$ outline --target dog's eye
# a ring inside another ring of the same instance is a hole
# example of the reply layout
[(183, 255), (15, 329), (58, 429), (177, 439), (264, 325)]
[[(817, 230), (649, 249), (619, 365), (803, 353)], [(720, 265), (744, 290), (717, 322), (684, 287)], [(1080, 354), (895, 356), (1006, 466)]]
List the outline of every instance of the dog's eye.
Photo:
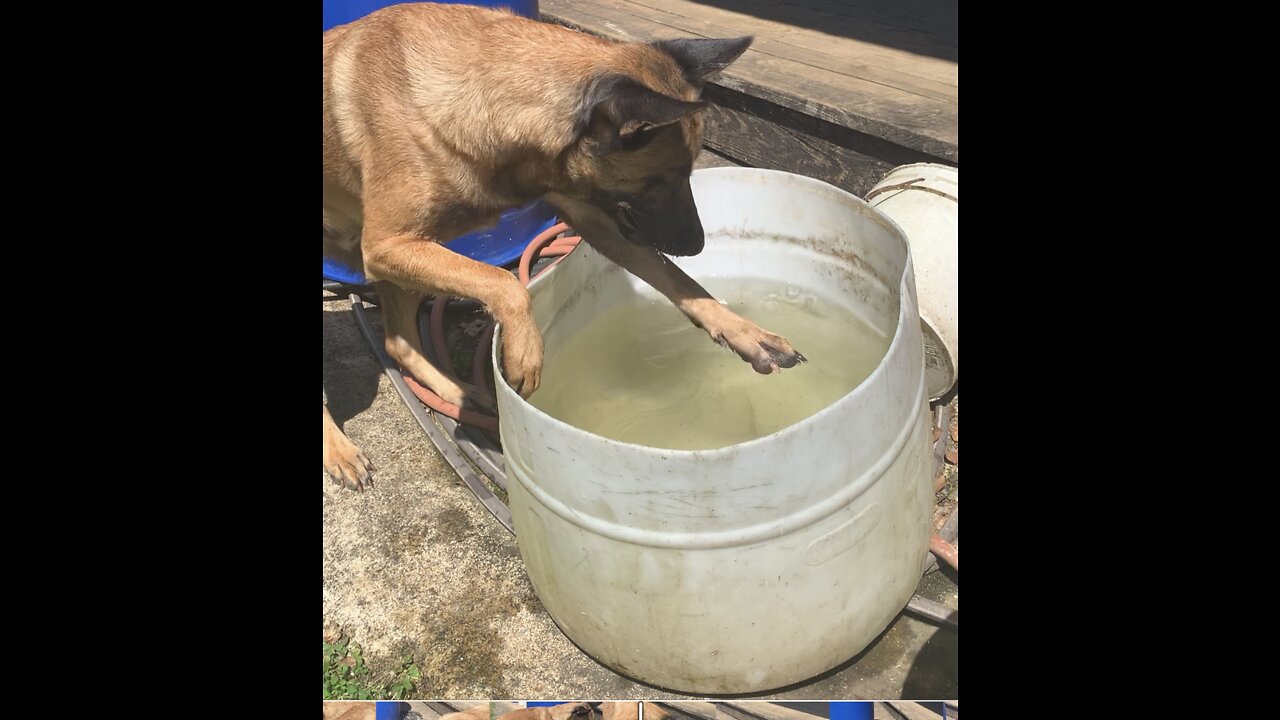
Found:
[(617, 205), (616, 217), (619, 224), (633, 231), (638, 230), (638, 225), (635, 219), (629, 204), (625, 202), (619, 202)]

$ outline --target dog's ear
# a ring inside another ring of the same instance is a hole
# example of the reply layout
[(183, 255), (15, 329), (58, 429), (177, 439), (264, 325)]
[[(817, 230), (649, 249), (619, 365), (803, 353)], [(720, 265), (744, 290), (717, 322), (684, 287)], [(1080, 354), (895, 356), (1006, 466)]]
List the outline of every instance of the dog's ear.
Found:
[(684, 71), (687, 80), (692, 84), (697, 84), (712, 74), (725, 68), (745, 52), (754, 40), (753, 35), (738, 38), (724, 39), (692, 38), (688, 39), (677, 39), (654, 42), (654, 46), (670, 55)]
[(706, 107), (706, 101), (686, 101), (659, 93), (646, 87), (629, 76), (611, 74), (597, 78), (591, 83), (585, 95), (575, 121), (577, 131), (580, 135), (585, 132), (590, 132), (592, 154), (603, 154), (625, 146), (635, 146), (639, 136), (652, 129), (678, 121), (690, 114)]

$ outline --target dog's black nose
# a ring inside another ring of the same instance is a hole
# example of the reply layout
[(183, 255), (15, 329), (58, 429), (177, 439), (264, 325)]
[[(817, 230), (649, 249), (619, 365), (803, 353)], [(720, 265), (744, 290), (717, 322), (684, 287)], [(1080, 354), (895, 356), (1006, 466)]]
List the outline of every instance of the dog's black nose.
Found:
[(693, 256), (701, 253), (705, 246), (705, 237), (703, 229), (699, 223), (694, 234), (686, 245), (687, 251), (684, 255)]
[(658, 249), (667, 254), (674, 256), (696, 256), (704, 249), (705, 243), (704, 231), (699, 221), (692, 227), (666, 235), (664, 244), (654, 244)]

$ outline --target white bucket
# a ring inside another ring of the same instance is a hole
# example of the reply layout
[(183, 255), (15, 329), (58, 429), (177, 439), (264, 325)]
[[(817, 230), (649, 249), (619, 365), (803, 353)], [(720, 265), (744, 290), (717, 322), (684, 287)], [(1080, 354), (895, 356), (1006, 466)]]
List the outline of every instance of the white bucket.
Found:
[[(691, 184), (707, 238), (702, 254), (675, 261), (692, 276), (775, 278), (808, 287), (856, 312), (893, 337), (883, 361), (861, 385), (819, 413), (769, 436), (725, 448), (697, 451), (655, 449), (602, 438), (548, 416), (499, 382), (500, 427), (509, 477), (509, 497), (519, 546), (532, 582), (544, 606), (569, 638), (599, 661), (624, 674), (664, 688), (702, 695), (759, 692), (805, 680), (840, 664), (864, 649), (904, 607), (917, 585), (928, 542), (933, 499), (922, 341), (910, 255), (903, 231), (860, 199), (820, 181), (780, 172), (742, 167), (695, 171)], [(585, 244), (529, 287), (548, 358), (595, 315), (635, 293), (656, 293)]]
[(921, 318), (925, 324), (926, 384), (931, 400), (945, 396), (958, 383), (958, 168), (932, 163), (919, 163), (896, 167), (866, 194), (867, 201), (902, 227), (910, 243), (916, 276)]

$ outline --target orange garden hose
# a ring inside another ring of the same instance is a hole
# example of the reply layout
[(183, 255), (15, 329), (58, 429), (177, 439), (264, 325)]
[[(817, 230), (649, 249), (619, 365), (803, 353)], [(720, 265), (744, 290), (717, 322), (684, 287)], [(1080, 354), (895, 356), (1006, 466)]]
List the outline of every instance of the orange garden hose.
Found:
[(958, 550), (939, 535), (939, 534), (934, 533), (930, 539), (929, 550), (940, 562), (944, 562), (958, 572)]
[[(530, 270), (540, 257), (557, 257), (556, 264), (577, 247), (581, 240), (578, 236), (558, 238), (559, 234), (569, 230), (568, 224), (558, 223), (539, 234), (528, 244), (520, 259), (518, 273), (521, 282), (527, 285), (531, 280)], [(498, 430), (496, 416), (470, 410), (444, 400), (434, 392), (417, 382), (409, 374), (404, 374), (405, 383), (415, 396), (434, 411), (460, 422), (494, 432)], [(445, 338), (444, 315), (448, 297), (436, 296), (432, 301), (430, 313), (430, 358), (437, 368), (450, 377), (459, 377), (449, 357)], [(494, 324), (490, 322), (476, 347), (471, 370), (474, 384), (486, 395), (491, 391), (485, 371), (495, 330)]]
[(526, 248), (520, 259), (518, 272), (520, 281), (526, 285), (531, 281), (530, 270), (536, 256), (540, 254), (543, 248), (555, 242), (557, 235), (569, 229), (566, 223), (558, 223), (535, 237)]
[(402, 373), (406, 384), (415, 396), (434, 411), (464, 423), (495, 432), (498, 431), (497, 417), (472, 411), (446, 401), (429, 389), (416, 382), (410, 375)]

